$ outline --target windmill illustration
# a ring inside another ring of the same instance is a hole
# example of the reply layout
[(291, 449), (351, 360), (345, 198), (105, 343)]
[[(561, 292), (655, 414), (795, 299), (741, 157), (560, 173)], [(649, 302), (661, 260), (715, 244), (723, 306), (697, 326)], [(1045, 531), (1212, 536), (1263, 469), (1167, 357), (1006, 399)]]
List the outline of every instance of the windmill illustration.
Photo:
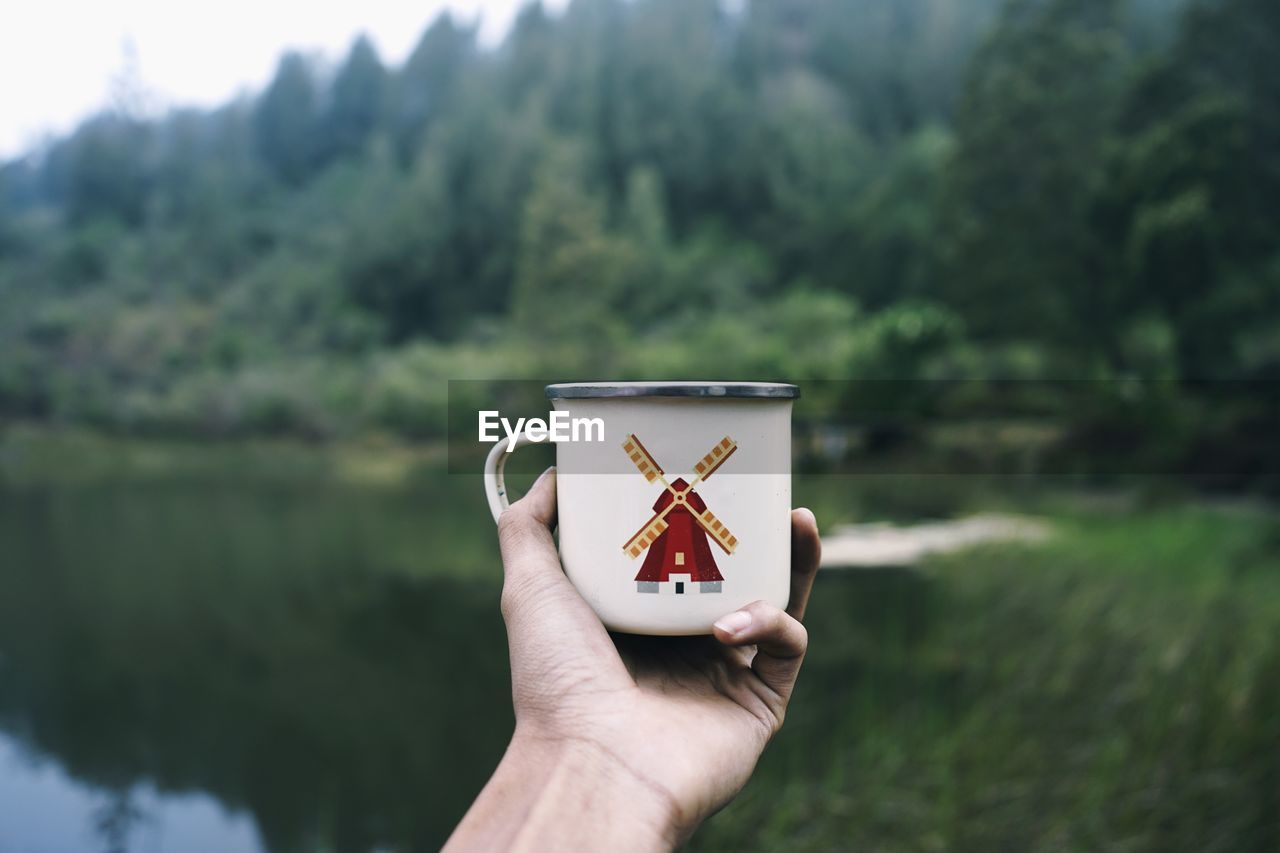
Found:
[(735, 549), (739, 540), (710, 511), (694, 487), (711, 476), (737, 450), (737, 443), (726, 436), (694, 466), (694, 479), (687, 483), (682, 477), (668, 483), (664, 471), (635, 435), (631, 434), (621, 446), (648, 482), (660, 481), (665, 489), (652, 507), (655, 514), (622, 548), (633, 560), (647, 549), (648, 554), (635, 580), (640, 593), (659, 593), (665, 584), (673, 585), (675, 594), (692, 593), (695, 583), (699, 593), (719, 593), (723, 579), (714, 560), (708, 538), (730, 555)]

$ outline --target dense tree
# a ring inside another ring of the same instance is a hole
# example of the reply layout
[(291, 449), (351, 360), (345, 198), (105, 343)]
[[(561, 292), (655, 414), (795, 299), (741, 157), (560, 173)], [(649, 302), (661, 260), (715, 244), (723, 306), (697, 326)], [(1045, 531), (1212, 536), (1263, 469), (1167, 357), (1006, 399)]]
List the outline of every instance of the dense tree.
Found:
[(554, 23), (540, 2), (528, 2), (522, 6), (501, 49), (503, 54), (499, 77), (500, 98), (508, 106), (521, 104), (545, 85), (555, 58), (553, 52), (556, 34)]
[(311, 65), (307, 58), (297, 52), (289, 52), (281, 59), (274, 77), (256, 107), (254, 117), (254, 135), (258, 152), (277, 176), (291, 184), (300, 184), (314, 172), (322, 152), (318, 143), (319, 99)]
[(402, 157), (411, 158), (415, 155), (427, 129), (435, 120), (447, 113), (463, 75), (475, 56), (475, 29), (458, 26), (448, 12), (438, 16), (424, 33), (394, 81), (393, 128)]
[(1280, 293), (1265, 285), (1280, 258), (1276, 240), (1280, 224), (1280, 77), (1275, 58), (1280, 50), (1280, 7), (1262, 0), (1227, 0), (1190, 9), (1173, 50), (1142, 75), (1127, 99), (1120, 135), (1109, 162), (1108, 179), (1097, 206), (1097, 231), (1116, 242), (1114, 279), (1126, 295), (1130, 311), (1154, 310), (1173, 331), (1178, 372), (1186, 378), (1233, 375), (1240, 369), (1277, 369), (1274, 343), (1264, 348), (1272, 354), (1260, 360), (1241, 351), (1242, 341), (1250, 331), (1280, 339)]
[(123, 115), (104, 113), (87, 122), (59, 149), (57, 156), (63, 160), (62, 191), (68, 216), (73, 222), (82, 223), (98, 217), (113, 217), (132, 227), (141, 224), (146, 211), (147, 195), (151, 180), (148, 158), (152, 129), (142, 122)]
[(957, 150), (948, 177), (946, 298), (968, 318), (980, 336), (1028, 337), (1087, 351), (1097, 344), (1108, 350), (1114, 322), (1087, 223), (1090, 200), (1100, 173), (1107, 131), (1121, 93), (1120, 65), (1123, 53), (1118, 0), (1011, 0), (991, 38), (975, 58), (956, 125)]
[(840, 287), (857, 296), (862, 305), (879, 309), (902, 299), (937, 297), (940, 271), (939, 235), (942, 231), (940, 208), (946, 170), (953, 156), (954, 138), (943, 126), (928, 126), (904, 139), (857, 197), (848, 213), (846, 230), (829, 250), (834, 269), (841, 274)]
[(353, 44), (347, 57), (333, 81), (323, 122), (323, 133), (325, 144), (331, 156), (348, 156), (359, 153), (382, 117), (387, 87), (387, 74), (372, 43), (367, 36), (361, 35)]
[(628, 303), (629, 287), (634, 281), (639, 256), (633, 244), (608, 231), (603, 199), (591, 189), (579, 166), (580, 158), (570, 145), (553, 147), (538, 171), (523, 213), (512, 302), (512, 317), (515, 327), (539, 346), (551, 346), (568, 341), (586, 345), (595, 359), (605, 357), (617, 334), (624, 328), (633, 306)]
[(724, 73), (726, 59), (722, 36), (724, 24), (716, 0), (655, 0), (641, 9), (628, 10), (634, 19), (625, 29), (616, 53), (604, 57), (609, 88), (599, 93), (603, 100), (601, 122), (604, 168), (613, 190), (621, 196), (634, 167), (656, 168), (665, 178), (672, 217), (682, 228), (719, 203), (724, 191), (727, 164), (732, 164), (738, 140), (732, 131), (742, 125), (741, 100), (732, 81)]
[(461, 112), (434, 132), (434, 144), (423, 152), (407, 177), (381, 160), (360, 197), (368, 201), (348, 239), (341, 263), (348, 289), (357, 304), (380, 316), (393, 343), (424, 334), (447, 340), (458, 338), (479, 315), (496, 316), (506, 312), (513, 279), (522, 209), (517, 201), (525, 197), (541, 148), (538, 129), (517, 117), (485, 110)]

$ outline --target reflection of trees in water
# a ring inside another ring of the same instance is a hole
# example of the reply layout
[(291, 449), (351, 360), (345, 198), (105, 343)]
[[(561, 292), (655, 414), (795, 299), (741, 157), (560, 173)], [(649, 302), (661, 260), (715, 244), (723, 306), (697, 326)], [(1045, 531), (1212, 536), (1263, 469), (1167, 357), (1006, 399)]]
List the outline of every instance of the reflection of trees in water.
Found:
[[(448, 537), (418, 524), (415, 541), (384, 542), (380, 535), (401, 524), (365, 526), (370, 518), (426, 513), (420, 495), (360, 507), (358, 496), (157, 491), (0, 495), (0, 537), (7, 555), (0, 573), (0, 644), (7, 672), (0, 682), (0, 725), (37, 751), (55, 756), (72, 775), (108, 790), (125, 791), (146, 778), (163, 791), (202, 790), (252, 814), (271, 849), (362, 849), (385, 844), (424, 849), (438, 846), (499, 758), (511, 725), (505, 651), (495, 584), (416, 578), (369, 568), (382, 547), (446, 558)], [(125, 849), (130, 826), (142, 818), (125, 793), (99, 812), (98, 824), (109, 849)]]
[(94, 827), (104, 842), (104, 853), (126, 853), (129, 849), (128, 840), (134, 826), (149, 819), (145, 812), (134, 803), (131, 791), (123, 790), (110, 792), (107, 801), (95, 811), (92, 818)]

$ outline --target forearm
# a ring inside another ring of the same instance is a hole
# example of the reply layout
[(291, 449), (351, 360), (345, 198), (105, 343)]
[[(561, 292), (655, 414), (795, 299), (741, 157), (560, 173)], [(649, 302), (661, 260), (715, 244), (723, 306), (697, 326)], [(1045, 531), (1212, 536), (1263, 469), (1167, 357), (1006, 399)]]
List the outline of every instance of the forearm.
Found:
[(683, 834), (683, 822), (677, 805), (669, 793), (645, 779), (602, 747), (579, 741), (551, 740), (517, 732), (494, 774), (451, 837), (445, 850), (594, 850), (645, 851), (672, 850)]

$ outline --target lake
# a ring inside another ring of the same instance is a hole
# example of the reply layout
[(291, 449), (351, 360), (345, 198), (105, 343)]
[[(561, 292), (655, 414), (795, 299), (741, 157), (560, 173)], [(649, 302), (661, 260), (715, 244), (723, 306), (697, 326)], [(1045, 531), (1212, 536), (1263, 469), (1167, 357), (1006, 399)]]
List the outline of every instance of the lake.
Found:
[(10, 476), (0, 495), (0, 850), (176, 850), (427, 849), (439, 846), (498, 760), (512, 723), (504, 637), (497, 604), (501, 570), (478, 483), (440, 473), (428, 486), (360, 487), (320, 477), (247, 476), (242, 472), (221, 477), (105, 477), (96, 482), (39, 482)]
[(496, 764), (512, 727), (504, 632), (498, 610), (500, 571), (496, 542), (477, 476), (450, 475), (430, 460), (379, 450), (345, 455), (295, 446), (209, 447), (27, 437), (5, 442), (0, 473), (0, 850), (244, 851), (434, 849), (443, 841)]

